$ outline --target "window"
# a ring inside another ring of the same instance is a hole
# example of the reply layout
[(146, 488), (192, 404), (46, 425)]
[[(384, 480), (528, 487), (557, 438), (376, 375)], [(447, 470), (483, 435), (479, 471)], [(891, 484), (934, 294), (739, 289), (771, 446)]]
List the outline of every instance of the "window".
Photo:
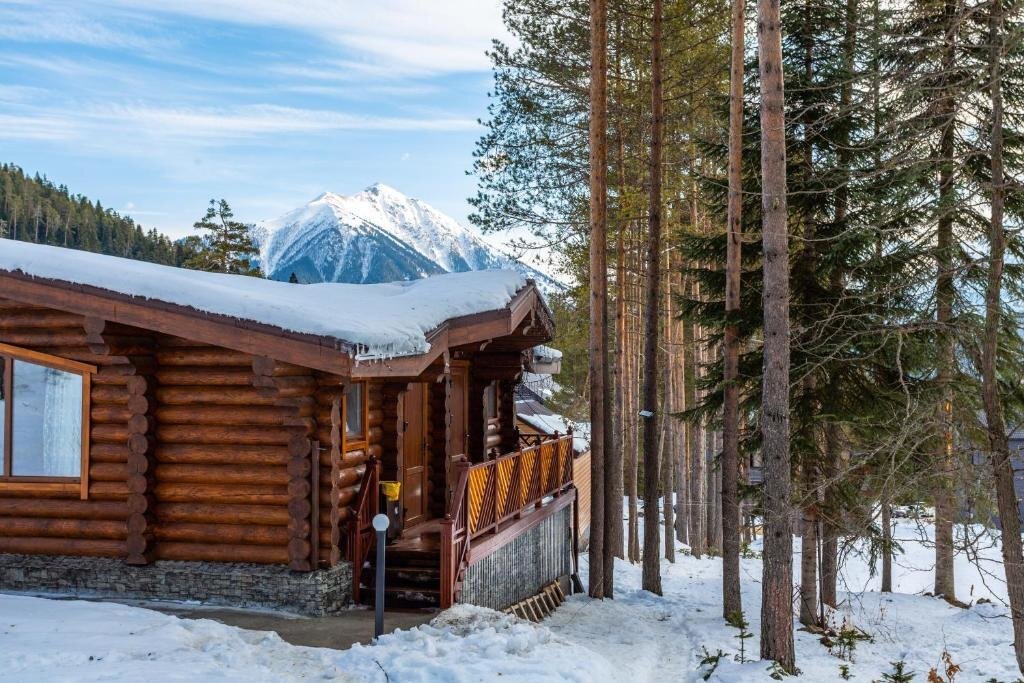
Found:
[(498, 417), (497, 404), (497, 381), (492, 381), (485, 387), (484, 394), (484, 420), (491, 420)]
[(0, 452), (3, 458), (2, 480), (9, 482), (25, 481), (80, 480), (86, 458), (88, 425), (84, 420), (87, 412), (90, 373), (95, 371), (89, 366), (0, 344)]
[(360, 439), (364, 437), (365, 383), (353, 383), (346, 386), (345, 395), (345, 423), (346, 437)]

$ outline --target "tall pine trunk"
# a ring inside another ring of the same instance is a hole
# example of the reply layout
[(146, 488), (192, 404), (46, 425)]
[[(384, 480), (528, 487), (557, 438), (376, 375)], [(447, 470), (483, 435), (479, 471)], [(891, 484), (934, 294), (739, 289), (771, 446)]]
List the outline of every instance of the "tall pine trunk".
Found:
[(882, 496), (881, 509), (882, 545), (882, 561), (881, 592), (892, 592), (892, 536), (891, 505), (887, 491)]
[(660, 469), (659, 464), (658, 431), (660, 410), (658, 404), (658, 363), (661, 231), (662, 213), (662, 176), (663, 114), (664, 106), (662, 94), (662, 0), (654, 0), (651, 49), (652, 93), (651, 137), (649, 171), (650, 181), (649, 212), (649, 227), (646, 258), (645, 332), (643, 395), (644, 504), (645, 514), (642, 583), (643, 589), (661, 595), (660, 557), (659, 490)]
[[(954, 293), (953, 268), (953, 213), (955, 209), (954, 176), (954, 109), (950, 85), (943, 94), (940, 109), (943, 117), (939, 154), (940, 158), (937, 234), (937, 275), (936, 286), (937, 322), (939, 330), (938, 372), (939, 404), (937, 408), (938, 433), (935, 446), (936, 468), (937, 474), (934, 488), (935, 510), (935, 594), (955, 603), (953, 528), (954, 521), (952, 412), (953, 408), (952, 380), (955, 357), (953, 332), (951, 328)], [(955, 56), (954, 42), (951, 38), (947, 43), (942, 63), (945, 79), (951, 79)], [(944, 13), (947, 27), (952, 27), (955, 21), (955, 0), (946, 0)]]
[(605, 595), (604, 539), (605, 523), (605, 437), (606, 343), (607, 339), (606, 320), (607, 269), (606, 262), (607, 190), (607, 151), (606, 128), (607, 104), (607, 21), (605, 0), (590, 0), (591, 37), (590, 112), (589, 137), (590, 199), (590, 366), (591, 468), (591, 521), (588, 586), (590, 597), (601, 598)]
[(1003, 108), (1001, 68), (1004, 20), (1001, 0), (992, 0), (990, 4), (990, 93), (992, 109), (991, 160), (992, 189), (990, 231), (990, 260), (985, 302), (985, 326), (982, 351), (982, 374), (985, 412), (996, 488), (997, 505), (1001, 524), (1001, 546), (1014, 635), (1014, 649), (1019, 669), (1024, 674), (1024, 557), (1020, 533), (1021, 529), (1013, 470), (997, 373), (999, 331), (1001, 314), (1001, 292), (1005, 253), (1004, 216), (1005, 195), (1003, 159)]
[(792, 601), (792, 541), (790, 488), (789, 381), (790, 354), (789, 333), (789, 261), (787, 216), (785, 127), (780, 5), (778, 0), (758, 0), (758, 56), (760, 87), (763, 264), (764, 359), (761, 415), (765, 518), (761, 626), (761, 658), (776, 660), (785, 671), (795, 673), (795, 664)]
[(837, 607), (838, 551), (838, 521), (835, 517), (838, 506), (833, 503), (831, 492), (839, 467), (841, 456), (841, 430), (833, 421), (825, 424), (825, 459), (823, 464), (824, 474), (827, 484), (825, 488), (825, 497), (829, 498), (822, 507), (824, 511), (824, 516), (819, 525), (819, 531), (821, 535), (820, 580), (820, 601), (831, 607)]
[(723, 446), (721, 461), (722, 482), (721, 497), (722, 512), (723, 616), (727, 618), (742, 613), (740, 574), (739, 440), (739, 392), (738, 383), (739, 351), (738, 327), (727, 318), (738, 314), (740, 307), (742, 229), (742, 175), (745, 0), (731, 0), (731, 48), (728, 180), (726, 281), (725, 305), (727, 320), (724, 333)]
[(812, 626), (818, 623), (817, 596), (818, 577), (817, 572), (818, 526), (816, 490), (817, 486), (817, 477), (815, 473), (815, 463), (808, 463), (802, 468), (805, 500), (802, 507), (801, 532), (801, 571), (799, 617), (800, 623), (806, 626)]
[(664, 557), (671, 562), (675, 563), (675, 553), (674, 530), (675, 526), (674, 483), (675, 470), (674, 466), (675, 450), (672, 427), (675, 396), (672, 381), (672, 354), (674, 350), (673, 323), (673, 304), (671, 294), (670, 250), (665, 250), (664, 273), (666, 277), (666, 294), (663, 307), (664, 317), (662, 325), (664, 330), (663, 373), (663, 407), (661, 413), (661, 452), (660, 457), (662, 477), (661, 489), (664, 526)]

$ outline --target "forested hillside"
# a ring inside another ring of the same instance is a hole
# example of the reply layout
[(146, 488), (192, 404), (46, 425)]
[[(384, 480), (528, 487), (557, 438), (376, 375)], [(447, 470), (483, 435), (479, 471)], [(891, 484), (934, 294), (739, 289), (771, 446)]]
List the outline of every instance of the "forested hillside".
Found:
[(0, 237), (74, 248), (165, 264), (180, 265), (192, 252), (188, 246), (174, 241), (153, 229), (146, 231), (135, 221), (79, 194), (72, 194), (65, 185), (57, 185), (44, 176), (29, 176), (17, 165), (4, 163), (0, 168)]

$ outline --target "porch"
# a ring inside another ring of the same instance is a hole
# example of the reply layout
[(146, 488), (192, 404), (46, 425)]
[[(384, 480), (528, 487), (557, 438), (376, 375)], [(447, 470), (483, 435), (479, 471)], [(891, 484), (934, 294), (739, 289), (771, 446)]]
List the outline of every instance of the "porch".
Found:
[[(463, 597), (463, 588), (472, 567), (488, 559), (498, 569), (511, 571), (499, 553), (515, 542), (526, 540), (546, 524), (572, 519), (570, 507), (574, 502), (572, 433), (545, 439), (523, 440), (519, 450), (473, 464), (463, 455), (452, 457), (445, 515), (404, 528), (401, 536), (387, 544), (386, 599), (389, 608), (449, 607)], [(353, 570), (353, 599), (368, 604), (373, 602), (375, 539), (370, 521), (379, 509), (380, 462), (372, 461), (367, 468), (350, 523), (348, 544)], [(571, 542), (558, 540), (555, 555), (567, 550)]]

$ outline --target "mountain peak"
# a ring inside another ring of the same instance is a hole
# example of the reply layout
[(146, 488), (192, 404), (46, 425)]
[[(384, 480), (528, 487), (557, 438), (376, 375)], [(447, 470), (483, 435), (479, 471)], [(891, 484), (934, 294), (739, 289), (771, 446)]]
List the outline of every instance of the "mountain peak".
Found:
[(270, 278), (286, 280), (294, 273), (301, 282), (341, 282), (366, 283), (416, 279), (438, 273), (511, 268), (553, 288), (559, 288), (556, 283), (533, 269), (499, 252), (466, 227), (420, 200), (412, 199), (393, 187), (377, 182), (351, 197), (327, 191), (306, 205), (260, 225), (261, 265)]
[(365, 188), (364, 192), (376, 195), (393, 198), (399, 198), (407, 201), (411, 199), (408, 196), (393, 187), (381, 182), (377, 182)]

